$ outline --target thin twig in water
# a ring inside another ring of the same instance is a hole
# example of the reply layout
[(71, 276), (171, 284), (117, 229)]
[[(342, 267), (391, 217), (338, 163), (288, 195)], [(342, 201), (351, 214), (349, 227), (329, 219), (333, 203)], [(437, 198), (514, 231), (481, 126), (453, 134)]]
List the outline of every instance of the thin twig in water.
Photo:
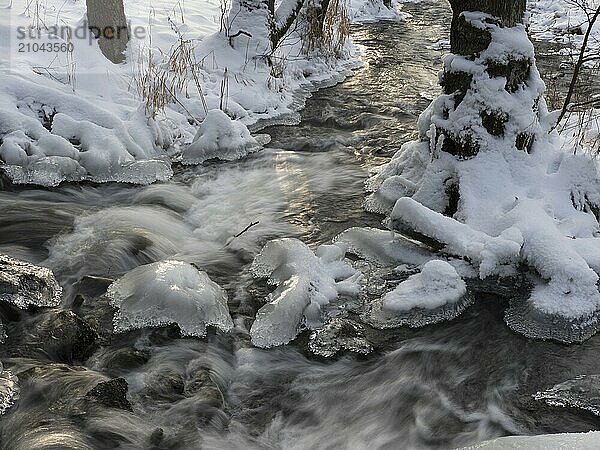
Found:
[(259, 221), (255, 221), (257, 222), (252, 222), (243, 230), (239, 233), (235, 235), (231, 238), (228, 241), (225, 245), (224, 247), (226, 247), (230, 245), (233, 240), (241, 236), (252, 228), (260, 223)]

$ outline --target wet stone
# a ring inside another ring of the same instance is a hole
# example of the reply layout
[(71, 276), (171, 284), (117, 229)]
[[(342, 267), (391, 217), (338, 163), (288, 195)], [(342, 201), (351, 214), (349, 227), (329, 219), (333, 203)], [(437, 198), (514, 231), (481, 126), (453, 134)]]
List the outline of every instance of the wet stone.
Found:
[(56, 307), (60, 302), (62, 294), (62, 289), (56, 280), (51, 270), (47, 268), (41, 267), (0, 254), (0, 301), (6, 301), (20, 308), (25, 309), (31, 306), (46, 307)]
[(590, 412), (596, 416), (600, 416), (600, 375), (583, 375), (573, 379), (556, 385), (550, 389), (537, 393), (533, 396), (535, 400), (542, 401), (551, 406), (565, 408), (569, 407), (584, 410)]
[(312, 332), (309, 339), (308, 347), (311, 352), (316, 355), (328, 358), (345, 351), (365, 355), (373, 352), (373, 347), (369, 341), (364, 337), (364, 328), (359, 324), (349, 319), (341, 318), (334, 318), (321, 328)]
[(199, 369), (192, 373), (190, 377), (185, 384), (183, 393), (188, 397), (193, 397), (206, 404), (218, 408), (223, 408), (224, 402), (223, 394), (216, 383), (211, 379), (209, 369)]
[(42, 357), (64, 362), (82, 361), (88, 358), (94, 350), (97, 336), (95, 332), (86, 322), (71, 311), (62, 310), (60, 311), (49, 311), (35, 318), (23, 340), (17, 343), (10, 351), (13, 356), (28, 357)]
[(85, 399), (91, 400), (103, 406), (131, 411), (132, 410), (131, 405), (127, 399), (128, 385), (124, 378), (117, 378), (106, 381), (100, 382), (85, 395)]
[(150, 358), (150, 353), (145, 350), (141, 350), (131, 347), (127, 347), (114, 350), (107, 353), (103, 359), (101, 364), (105, 370), (112, 374), (115, 374), (124, 372), (139, 368), (148, 362)]

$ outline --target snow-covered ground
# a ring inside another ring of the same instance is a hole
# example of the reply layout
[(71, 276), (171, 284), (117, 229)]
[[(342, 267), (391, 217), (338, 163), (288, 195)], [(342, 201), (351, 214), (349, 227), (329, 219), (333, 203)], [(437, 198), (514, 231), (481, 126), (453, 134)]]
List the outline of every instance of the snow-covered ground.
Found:
[[(578, 2), (571, 0), (528, 0), (529, 30), (530, 35), (535, 39), (557, 42), (563, 44), (571, 44), (576, 47), (580, 47), (588, 27), (588, 20), (584, 9), (576, 4), (586, 4), (590, 10), (600, 6), (600, 0), (586, 0)], [(600, 49), (600, 24), (596, 24), (591, 34), (590, 47), (596, 50)]]
[(3, 10), (0, 22), (0, 157), (8, 174), (17, 182), (56, 185), (63, 181), (94, 180), (145, 183), (167, 179), (172, 175), (170, 163), (194, 140), (199, 125), (210, 110), (221, 109), (241, 124), (249, 125), (263, 119), (291, 117), (302, 105), (309, 88), (338, 82), (350, 73), (350, 68), (359, 65), (358, 51), (348, 43), (337, 58), (302, 53), (295, 35), (287, 36), (271, 58), (272, 64), (267, 64), (245, 35), (230, 37), (220, 30), (241, 19), (227, 11), (222, 12), (219, 0), (204, 0), (137, 2), (125, 0), (124, 4), (131, 35), (124, 64), (114, 64), (103, 56), (96, 40), (92, 39), (86, 25), (86, 3), (74, 0), (49, 0), (42, 2), (16, 0), (6, 5), (0, 3)]

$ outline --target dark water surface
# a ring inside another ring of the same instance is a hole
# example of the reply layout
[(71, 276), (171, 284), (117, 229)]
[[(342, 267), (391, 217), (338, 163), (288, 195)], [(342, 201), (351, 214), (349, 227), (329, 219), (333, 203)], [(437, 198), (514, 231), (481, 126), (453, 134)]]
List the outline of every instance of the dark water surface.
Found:
[[(329, 362), (305, 355), (301, 344), (270, 350), (252, 348), (247, 331), (265, 288), (254, 284), (247, 265), (266, 240), (286, 236), (299, 237), (312, 246), (325, 242), (350, 226), (379, 226), (381, 218), (362, 211), (363, 185), (370, 168), (387, 161), (403, 142), (415, 138), (416, 118), (436, 94), (441, 54), (436, 43), (447, 36), (449, 14), (444, 1), (427, 0), (404, 7), (414, 17), (406, 23), (386, 23), (354, 28), (353, 39), (365, 47), (367, 65), (343, 84), (317, 92), (308, 102), (299, 126), (267, 128), (274, 140), (269, 148), (241, 162), (177, 169), (172, 182), (140, 188), (115, 184), (68, 186), (52, 189), (16, 189), (0, 193), (0, 252), (51, 267), (67, 290), (63, 310), (73, 310), (99, 333), (98, 347), (82, 345), (67, 352), (54, 350), (43, 331), (66, 319), (55, 312), (2, 312), (9, 339), (0, 349), (1, 361), (20, 376), (21, 399), (0, 421), (0, 447), (8, 449), (63, 448), (337, 448), (449, 448), (509, 434), (531, 434), (599, 429), (599, 419), (590, 414), (544, 406), (531, 398), (534, 393), (581, 374), (600, 373), (600, 336), (576, 346), (530, 341), (511, 332), (503, 323), (504, 300), (484, 295), (456, 321), (415, 331), (371, 332), (380, 349), (368, 357), (345, 356)], [(108, 283), (138, 265), (173, 257), (195, 263), (226, 289), (236, 330), (228, 335), (210, 334), (206, 340), (178, 339), (171, 330), (139, 331), (117, 336), (110, 334), (112, 311), (102, 296)], [(94, 385), (121, 376), (128, 382), (130, 407), (120, 404), (112, 387), (91, 400), (87, 394)], [(261, 222), (227, 245), (231, 238), (255, 221)]]

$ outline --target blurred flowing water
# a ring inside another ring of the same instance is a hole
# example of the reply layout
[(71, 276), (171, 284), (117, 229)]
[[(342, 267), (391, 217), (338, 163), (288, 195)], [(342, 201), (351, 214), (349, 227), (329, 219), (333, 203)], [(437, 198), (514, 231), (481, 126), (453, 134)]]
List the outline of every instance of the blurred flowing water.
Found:
[[(0, 350), (2, 362), (20, 375), (21, 399), (0, 421), (0, 447), (8, 449), (63, 448), (445, 448), (466, 445), (499, 435), (596, 430), (600, 420), (589, 413), (551, 408), (533, 400), (533, 393), (579, 375), (600, 372), (600, 336), (574, 347), (530, 341), (510, 332), (503, 322), (504, 300), (483, 294), (475, 305), (454, 322), (417, 330), (401, 329), (386, 333), (368, 330), (380, 350), (366, 357), (344, 356), (328, 362), (307, 355), (300, 344), (265, 351), (251, 347), (247, 331), (265, 290), (253, 282), (247, 266), (267, 239), (295, 236), (314, 246), (327, 241), (350, 226), (380, 226), (381, 218), (362, 211), (363, 185), (370, 168), (387, 161), (403, 142), (415, 138), (417, 117), (438, 92), (438, 73), (450, 16), (442, 0), (426, 0), (404, 6), (414, 16), (406, 22), (376, 24), (353, 28), (353, 39), (365, 48), (365, 67), (339, 86), (317, 92), (309, 101), (298, 126), (267, 128), (273, 139), (269, 148), (240, 162), (178, 168), (171, 182), (145, 187), (118, 185), (66, 185), (57, 189), (13, 188), (0, 194), (0, 252), (53, 268), (65, 289), (64, 310), (73, 310), (98, 331), (100, 346), (84, 358), (35, 350), (44, 345), (26, 340), (38, 323), (39, 311), (4, 317), (9, 340)], [(102, 296), (107, 284), (138, 265), (173, 257), (194, 263), (226, 289), (236, 329), (228, 335), (213, 332), (205, 340), (179, 339), (168, 330), (131, 332), (117, 337), (110, 333), (112, 311)], [(83, 405), (77, 400), (100, 381), (122, 376), (128, 383), (131, 409), (111, 407), (109, 400)], [(238, 237), (230, 240), (253, 222), (260, 222)]]

